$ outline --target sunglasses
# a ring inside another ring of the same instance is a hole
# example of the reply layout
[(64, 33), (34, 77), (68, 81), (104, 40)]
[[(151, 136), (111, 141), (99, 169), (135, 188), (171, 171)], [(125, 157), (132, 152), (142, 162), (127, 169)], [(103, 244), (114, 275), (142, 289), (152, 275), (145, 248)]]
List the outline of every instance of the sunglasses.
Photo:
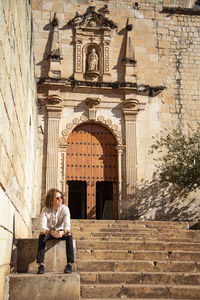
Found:
[(59, 200), (63, 198), (62, 196), (57, 196), (56, 199)]

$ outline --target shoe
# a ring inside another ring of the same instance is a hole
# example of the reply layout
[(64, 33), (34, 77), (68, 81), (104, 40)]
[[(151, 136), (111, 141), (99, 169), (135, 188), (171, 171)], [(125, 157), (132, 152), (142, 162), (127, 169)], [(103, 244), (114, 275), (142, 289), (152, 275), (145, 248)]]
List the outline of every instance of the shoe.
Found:
[(71, 264), (67, 264), (64, 270), (64, 274), (65, 273), (69, 274), (72, 273), (72, 268)]
[(44, 266), (45, 265), (40, 265), (38, 268), (37, 274), (44, 274), (45, 271)]

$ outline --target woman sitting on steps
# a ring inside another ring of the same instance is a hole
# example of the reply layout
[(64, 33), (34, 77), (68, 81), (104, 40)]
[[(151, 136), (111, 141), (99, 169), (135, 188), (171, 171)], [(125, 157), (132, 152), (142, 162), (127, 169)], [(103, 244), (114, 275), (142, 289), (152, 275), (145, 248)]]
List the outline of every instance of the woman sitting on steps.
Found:
[(73, 242), (72, 236), (70, 232), (70, 212), (68, 207), (64, 205), (64, 200), (62, 192), (54, 188), (49, 190), (46, 196), (45, 202), (45, 206), (42, 210), (41, 215), (41, 229), (40, 227), (41, 232), (39, 238), (38, 244), (37, 261), (39, 265), (37, 274), (44, 274), (44, 267), (45, 245), (47, 240), (57, 239), (66, 241), (66, 249), (67, 265), (65, 266), (64, 273), (72, 273), (72, 263), (74, 263)]

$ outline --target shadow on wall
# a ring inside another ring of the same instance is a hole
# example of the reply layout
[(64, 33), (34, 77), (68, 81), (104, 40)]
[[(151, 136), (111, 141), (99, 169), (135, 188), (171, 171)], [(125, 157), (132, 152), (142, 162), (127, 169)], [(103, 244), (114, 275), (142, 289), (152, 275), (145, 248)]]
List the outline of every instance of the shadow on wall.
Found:
[(50, 22), (43, 27), (44, 32), (45, 31), (49, 31), (48, 39), (46, 44), (44, 53), (43, 54), (43, 59), (35, 65), (39, 65), (41, 68), (41, 78), (45, 78), (48, 77), (49, 68), (50, 68), (48, 56), (50, 54), (53, 38), (53, 28), (51, 20)]
[(191, 221), (200, 218), (200, 190), (196, 190), (190, 191), (171, 184), (165, 183), (161, 183), (155, 173), (151, 182), (144, 181), (136, 190), (131, 196), (129, 201), (128, 208), (128, 219), (151, 220), (158, 220)]

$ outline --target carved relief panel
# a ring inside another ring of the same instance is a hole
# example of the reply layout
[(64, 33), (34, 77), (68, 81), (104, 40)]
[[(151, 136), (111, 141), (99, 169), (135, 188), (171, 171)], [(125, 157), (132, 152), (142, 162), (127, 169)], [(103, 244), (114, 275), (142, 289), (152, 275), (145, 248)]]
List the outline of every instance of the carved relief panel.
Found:
[(85, 14), (81, 15), (77, 14), (67, 25), (73, 27), (74, 41), (75, 52), (74, 63), (74, 80), (96, 80), (99, 78), (103, 80), (105, 77), (110, 75), (109, 63), (110, 47), (111, 37), (113, 28), (114, 29), (118, 27), (110, 20), (106, 16), (109, 12), (106, 5), (103, 9), (98, 10), (98, 12), (95, 11), (95, 6), (90, 6), (87, 10)]

